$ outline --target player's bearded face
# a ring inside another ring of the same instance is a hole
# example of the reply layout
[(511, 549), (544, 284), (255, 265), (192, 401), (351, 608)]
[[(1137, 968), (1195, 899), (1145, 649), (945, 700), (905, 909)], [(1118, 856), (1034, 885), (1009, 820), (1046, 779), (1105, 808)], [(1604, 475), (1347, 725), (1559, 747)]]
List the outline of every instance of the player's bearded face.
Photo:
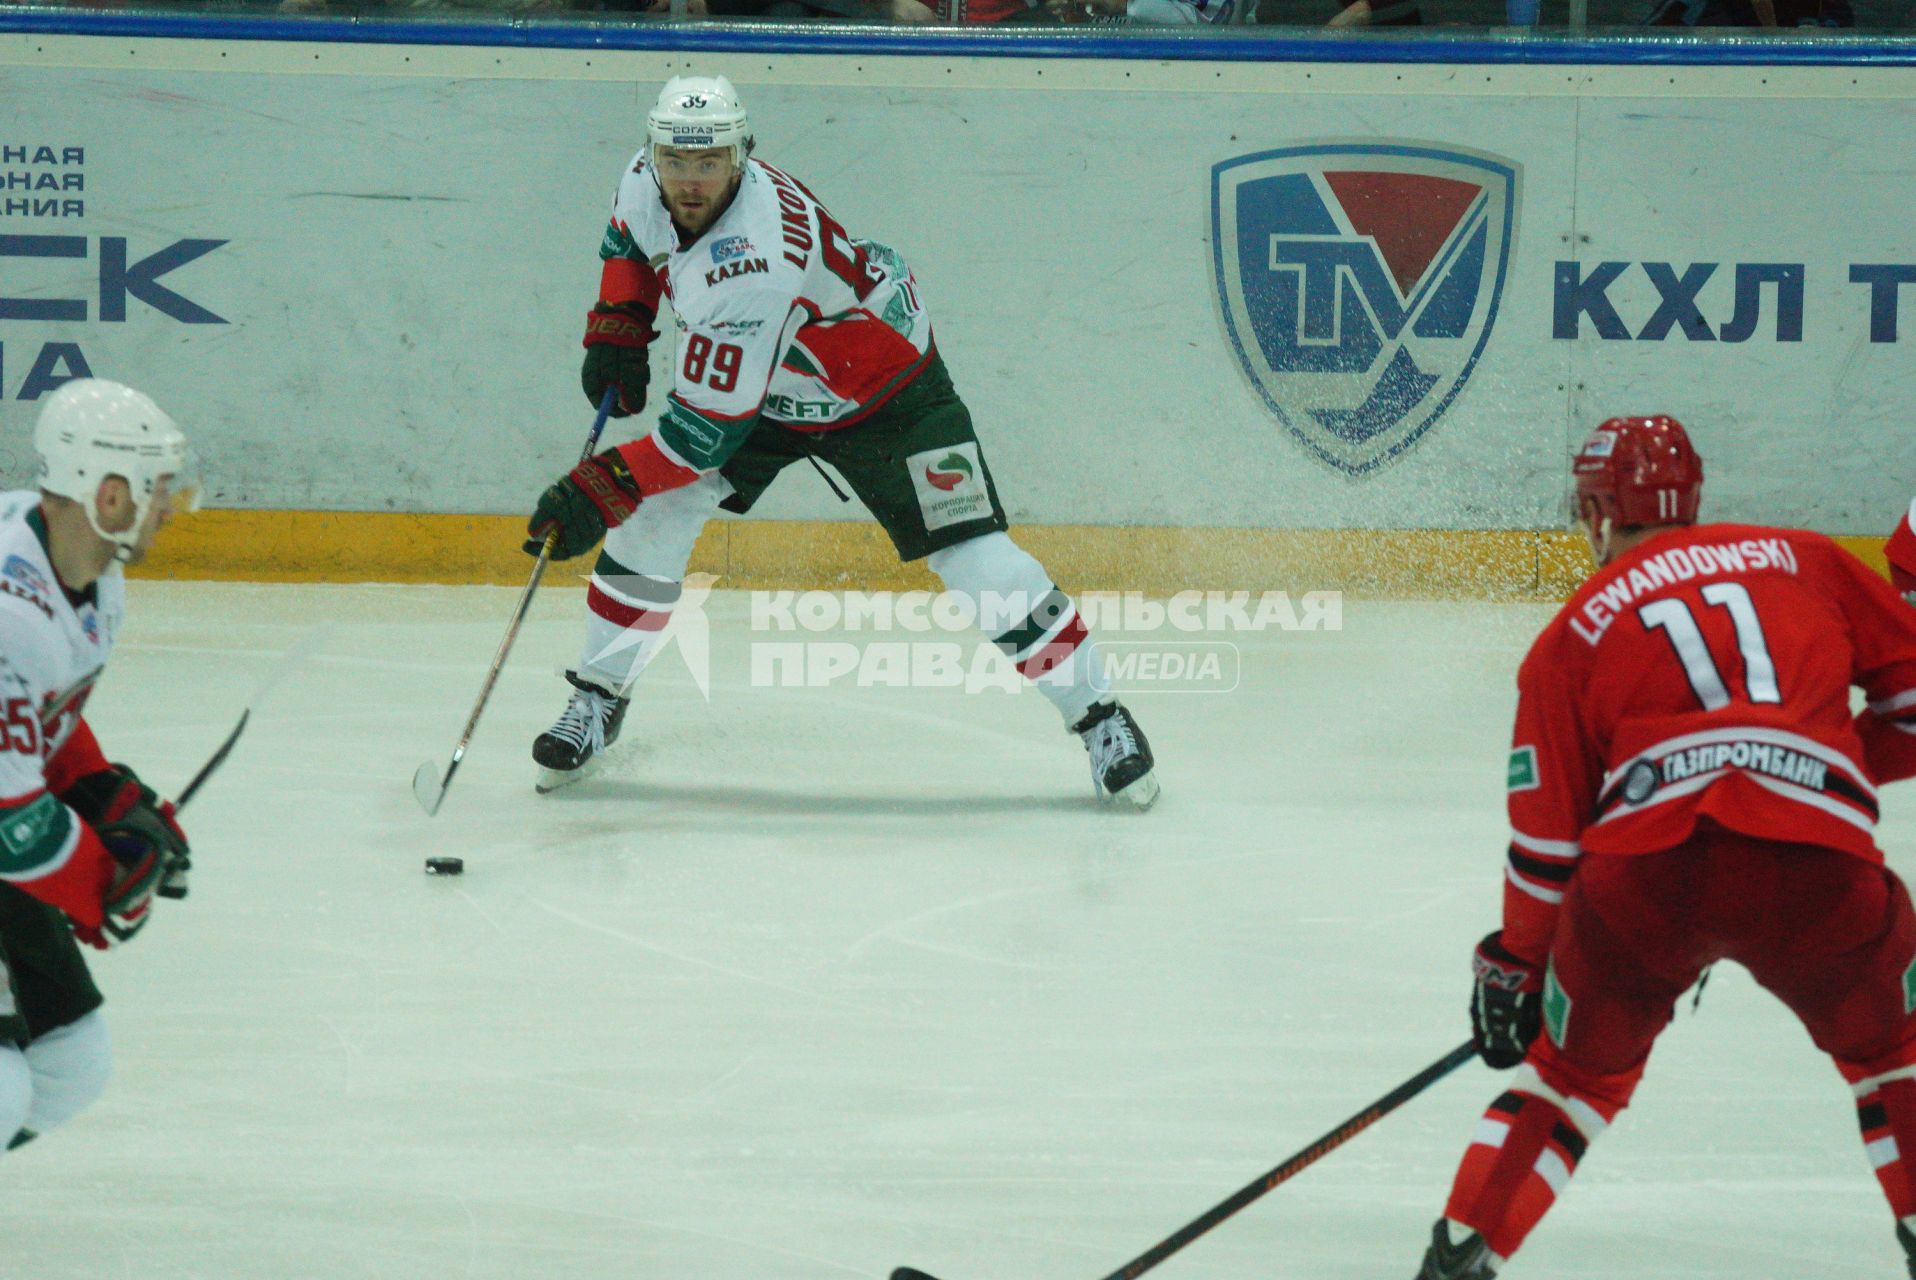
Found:
[(724, 211), (736, 190), (740, 176), (733, 164), (731, 148), (685, 149), (658, 146), (655, 157), (655, 168), (668, 209), (675, 223), (686, 232), (697, 236), (708, 229)]

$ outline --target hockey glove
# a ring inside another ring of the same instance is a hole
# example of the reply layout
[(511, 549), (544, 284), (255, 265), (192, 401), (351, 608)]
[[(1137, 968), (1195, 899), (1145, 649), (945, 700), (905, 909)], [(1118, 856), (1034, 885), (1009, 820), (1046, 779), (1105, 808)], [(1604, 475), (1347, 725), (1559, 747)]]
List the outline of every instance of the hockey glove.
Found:
[(644, 407), (650, 372), (648, 347), (657, 335), (651, 324), (651, 317), (636, 307), (599, 302), (589, 313), (584, 342), (586, 350), (581, 372), (582, 386), (590, 403), (599, 405), (608, 386), (619, 386), (619, 399), (611, 411), (611, 417), (622, 418), (638, 412)]
[(144, 927), (150, 917), (153, 900), (163, 877), (165, 859), (159, 847), (141, 835), (122, 828), (108, 827), (100, 828), (101, 839), (118, 865), (115, 876), (103, 900), (104, 921), (98, 930), (75, 927), (75, 937), (91, 946), (104, 950), (128, 941)]
[(181, 900), (189, 894), (190, 850), (187, 837), (176, 821), (174, 804), (157, 796), (129, 767), (115, 763), (104, 770), (79, 778), (60, 798), (81, 817), (104, 834), (108, 829), (120, 830), (158, 849), (163, 865), (159, 896)]
[(539, 555), (548, 534), (556, 534), (551, 559), (566, 560), (593, 549), (610, 529), (618, 526), (636, 510), (642, 497), (622, 457), (614, 450), (608, 450), (584, 461), (549, 487), (540, 496), (527, 527), (527, 537), (523, 548), (527, 554)]
[(1473, 958), (1474, 985), (1470, 1009), (1477, 1052), (1488, 1066), (1500, 1070), (1518, 1066), (1542, 1028), (1541, 994), (1543, 985), (1541, 972), (1503, 947), (1499, 930), (1488, 935), (1476, 948)]

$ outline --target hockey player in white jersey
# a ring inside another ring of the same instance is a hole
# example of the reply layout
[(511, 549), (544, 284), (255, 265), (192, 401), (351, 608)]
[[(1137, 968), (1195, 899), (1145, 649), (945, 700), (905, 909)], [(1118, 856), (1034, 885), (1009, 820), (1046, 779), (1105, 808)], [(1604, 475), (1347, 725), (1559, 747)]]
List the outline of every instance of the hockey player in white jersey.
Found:
[(621, 729), (630, 685), (660, 645), (698, 533), (717, 510), (745, 513), (786, 466), (805, 460), (830, 462), (886, 530), (903, 561), (923, 558), (949, 591), (970, 598), (985, 630), (1084, 741), (1098, 792), (1146, 808), (1158, 795), (1150, 748), (1130, 712), (1112, 697), (1099, 655), (1073, 603), (1007, 532), (1006, 516), (968, 414), (945, 369), (917, 283), (897, 251), (850, 235), (800, 181), (751, 156), (753, 133), (735, 88), (723, 77), (679, 77), (667, 83), (647, 119), (647, 142), (620, 182), (603, 244), (600, 300), (589, 313), (582, 383), (592, 401), (616, 385), (620, 417), (644, 407), (659, 302), (669, 299), (679, 331), (672, 387), (652, 433), (590, 459), (545, 490), (529, 523), (528, 553), (556, 531), (555, 559), (583, 554), (604, 539), (588, 592), (587, 635), (568, 707), (533, 746), (543, 791), (590, 774)]
[(191, 502), (185, 437), (149, 397), (115, 382), (81, 378), (51, 394), (38, 417), (34, 442), (41, 461), (38, 489), (0, 494), (0, 1147), (10, 1149), (68, 1120), (100, 1095), (111, 1058), (100, 1003), (78, 941), (101, 949), (127, 941), (147, 923), (154, 896), (185, 897), (189, 849), (172, 811), (125, 766), (108, 763), (83, 714), (113, 644), (125, 606), (121, 564), (138, 562), (174, 509)]

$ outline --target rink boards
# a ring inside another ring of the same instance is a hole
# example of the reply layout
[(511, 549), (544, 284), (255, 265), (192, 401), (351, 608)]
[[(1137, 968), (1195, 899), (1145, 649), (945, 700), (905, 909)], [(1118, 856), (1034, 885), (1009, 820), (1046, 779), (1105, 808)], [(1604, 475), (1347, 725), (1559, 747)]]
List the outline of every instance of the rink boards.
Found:
[[(178, 532), (161, 574), (275, 579), (505, 581), (520, 572), (510, 519), (575, 455), (589, 415), (577, 385), (578, 337), (608, 200), (656, 83), (687, 68), (731, 74), (746, 94), (764, 156), (804, 179), (855, 234), (894, 243), (912, 262), (1016, 525), (1063, 581), (1160, 589), (1283, 582), (1441, 595), (1559, 595), (1579, 572), (1559, 525), (1567, 457), (1594, 422), (1616, 412), (1671, 411), (1689, 423), (1710, 466), (1706, 517), (1771, 521), (1879, 539), (1916, 487), (1903, 302), (1916, 262), (1905, 206), (1916, 71), (1884, 66), (1375, 64), (723, 52), (6, 34), (0, 47), (0, 479), (26, 481), (34, 401), (80, 370), (139, 383), (188, 424), (206, 459), (211, 511)], [(700, 563), (742, 585), (892, 582), (900, 574), (880, 535), (808, 474), (777, 485), (750, 520), (709, 529)]]

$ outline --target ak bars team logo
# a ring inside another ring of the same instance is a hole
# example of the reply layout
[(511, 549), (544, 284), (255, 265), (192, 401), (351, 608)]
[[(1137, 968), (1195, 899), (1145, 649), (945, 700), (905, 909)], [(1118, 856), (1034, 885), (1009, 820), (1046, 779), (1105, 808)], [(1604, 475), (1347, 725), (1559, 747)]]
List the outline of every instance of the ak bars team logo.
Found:
[(1520, 171), (1513, 162), (1487, 154), (1409, 143), (1312, 143), (1244, 156), (1213, 166), (1212, 227), (1216, 286), (1224, 323), (1241, 366), (1276, 418), (1326, 462), (1353, 475), (1371, 472), (1413, 444), (1445, 413), (1469, 379), (1495, 322), (1514, 241)]

